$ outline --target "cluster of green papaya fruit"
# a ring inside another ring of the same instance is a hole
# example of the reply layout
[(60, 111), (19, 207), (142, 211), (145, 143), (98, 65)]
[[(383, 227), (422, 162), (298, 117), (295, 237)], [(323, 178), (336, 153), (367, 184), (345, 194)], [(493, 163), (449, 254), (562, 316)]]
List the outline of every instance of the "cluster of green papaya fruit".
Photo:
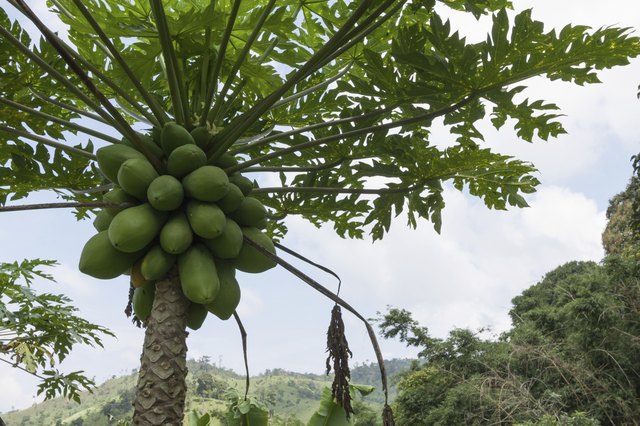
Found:
[(155, 132), (155, 136), (140, 135), (145, 147), (166, 170), (168, 174), (160, 174), (148, 158), (127, 141), (100, 148), (96, 154), (99, 168), (106, 178), (114, 184), (112, 189), (103, 195), (103, 201), (116, 205), (99, 210), (94, 221), (98, 233), (87, 241), (80, 256), (79, 270), (98, 279), (111, 279), (127, 273), (134, 286), (133, 307), (137, 317), (144, 321), (151, 311), (156, 281), (165, 278), (176, 265), (184, 295), (191, 301), (187, 314), (187, 325), (193, 329), (199, 328), (209, 312), (225, 320), (233, 314), (240, 300), (240, 288), (235, 276), (237, 270), (253, 273), (263, 272), (275, 266), (273, 261), (244, 241), (245, 236), (275, 254), (274, 244), (262, 230), (267, 226), (267, 211), (261, 202), (250, 195), (254, 186), (252, 181), (239, 173), (227, 175), (223, 169), (238, 163), (235, 157), (226, 154), (213, 161), (207, 158), (206, 151), (211, 149), (212, 137), (205, 127), (197, 127), (190, 132), (173, 121)]

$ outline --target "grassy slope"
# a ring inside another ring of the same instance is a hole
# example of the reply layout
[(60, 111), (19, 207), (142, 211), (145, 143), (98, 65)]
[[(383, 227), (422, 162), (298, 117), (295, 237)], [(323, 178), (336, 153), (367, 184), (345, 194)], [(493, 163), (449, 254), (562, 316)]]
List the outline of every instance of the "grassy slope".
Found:
[[(82, 405), (59, 398), (34, 405), (28, 409), (2, 414), (2, 418), (8, 426), (33, 425), (33, 426), (54, 425), (59, 421), (64, 425), (69, 425), (77, 419), (81, 418), (84, 425), (99, 426), (112, 425), (103, 411), (109, 411), (117, 418), (126, 418), (131, 411), (128, 401), (132, 397), (138, 373), (111, 379), (97, 387), (92, 394), (87, 393), (82, 395)], [(318, 407), (322, 388), (331, 384), (332, 376), (293, 373), (278, 369), (252, 378), (250, 394), (272, 409), (275, 414), (281, 417), (294, 417), (306, 422)], [(244, 392), (244, 378), (229, 370), (220, 369), (206, 363), (190, 361), (189, 366), (187, 410), (196, 409), (199, 413), (226, 412), (226, 403), (220, 395), (196, 395), (196, 379), (208, 376), (220, 380), (225, 386), (234, 387), (240, 392)], [(374, 365), (356, 367), (352, 371), (352, 383), (369, 384), (379, 387), (378, 368)], [(392, 360), (387, 362), (387, 368), (394, 384), (393, 375), (409, 368), (410, 360)], [(364, 400), (377, 410), (382, 408), (382, 393), (378, 390)], [(391, 396), (395, 395), (395, 388), (392, 388)]]

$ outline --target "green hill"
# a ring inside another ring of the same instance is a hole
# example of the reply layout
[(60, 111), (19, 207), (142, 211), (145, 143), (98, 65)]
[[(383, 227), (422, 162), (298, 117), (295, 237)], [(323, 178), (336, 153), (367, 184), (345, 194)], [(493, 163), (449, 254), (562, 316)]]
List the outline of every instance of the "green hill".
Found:
[[(24, 410), (17, 410), (1, 415), (7, 426), (42, 426), (46, 425), (85, 426), (100, 426), (115, 425), (120, 419), (131, 419), (133, 411), (132, 406), (137, 378), (137, 371), (129, 375), (110, 379), (99, 386), (91, 393), (83, 393), (81, 405), (62, 398), (58, 398), (41, 403)], [(300, 425), (306, 423), (318, 406), (323, 387), (331, 385), (332, 376), (296, 373), (277, 368), (251, 378), (250, 394), (259, 400), (269, 408), (274, 417), (273, 424)], [(190, 360), (188, 364), (189, 371), (188, 380), (187, 410), (195, 409), (201, 413), (210, 413), (216, 420), (213, 425), (219, 424), (228, 407), (223, 395), (230, 387), (244, 393), (245, 378), (230, 370), (216, 367), (205, 360), (196, 361)], [(352, 383), (372, 385), (376, 387), (376, 391), (363, 399), (364, 407), (380, 412), (382, 408), (383, 396), (381, 391), (377, 364), (369, 364), (352, 368)], [(390, 360), (385, 363), (391, 383), (390, 398), (395, 396), (395, 377), (400, 373), (409, 369), (411, 360)]]

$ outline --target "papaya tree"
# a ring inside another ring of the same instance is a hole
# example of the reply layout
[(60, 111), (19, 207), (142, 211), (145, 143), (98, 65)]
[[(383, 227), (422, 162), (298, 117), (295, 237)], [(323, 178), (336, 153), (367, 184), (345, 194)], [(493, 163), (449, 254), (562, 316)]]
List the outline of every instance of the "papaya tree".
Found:
[[(48, 0), (49, 7), (69, 29), (65, 34), (53, 33), (24, 0), (9, 0), (0, 17), (0, 202), (6, 204), (36, 191), (54, 191), (63, 201), (45, 205), (4, 205), (4, 209), (72, 207), (79, 218), (93, 217), (97, 232), (81, 251), (80, 270), (97, 278), (110, 279), (126, 273), (131, 275), (133, 310), (146, 327), (135, 406), (134, 424), (179, 424), (184, 414), (186, 328), (197, 329), (210, 312), (223, 320), (232, 317), (241, 294), (234, 270), (259, 273), (280, 264), (304, 278), (276, 255), (279, 240), (287, 233), (287, 217), (297, 215), (316, 225), (330, 223), (341, 237), (383, 239), (394, 217), (403, 214), (412, 228), (424, 219), (440, 230), (444, 183), (481, 198), (489, 208), (523, 207), (538, 183), (533, 164), (485, 148), (478, 124), (488, 119), (497, 129), (511, 122), (518, 137), (530, 142), (563, 134), (557, 106), (544, 100), (526, 98), (526, 80), (540, 75), (581, 85), (598, 82), (597, 71), (625, 64), (640, 53), (640, 41), (624, 28), (607, 27), (595, 30), (570, 24), (558, 32), (546, 30), (529, 9), (514, 15), (508, 0), (362, 0), (321, 2), (297, 0), (142, 0), (87, 2), (79, 0)], [(492, 17), (492, 28), (484, 41), (470, 43), (437, 12), (443, 8)], [(348, 356), (338, 311), (334, 311), (334, 369)], [(442, 120), (452, 135), (446, 146), (430, 141), (430, 129), (435, 120)], [(348, 406), (348, 383), (336, 384), (332, 397)], [(21, 25), (23, 17), (31, 21), (43, 36), (33, 41)], [(310, 283), (338, 304), (352, 310), (343, 300), (314, 283)]]

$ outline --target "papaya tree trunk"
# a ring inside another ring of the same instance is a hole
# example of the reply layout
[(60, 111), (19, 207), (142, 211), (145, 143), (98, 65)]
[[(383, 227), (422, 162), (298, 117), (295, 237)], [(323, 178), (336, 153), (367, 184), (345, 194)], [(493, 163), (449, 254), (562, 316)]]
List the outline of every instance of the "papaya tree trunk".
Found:
[(156, 283), (155, 298), (147, 323), (134, 406), (133, 424), (144, 426), (182, 426), (186, 393), (186, 350), (186, 313), (189, 302), (182, 292), (178, 275), (173, 271), (167, 278)]

